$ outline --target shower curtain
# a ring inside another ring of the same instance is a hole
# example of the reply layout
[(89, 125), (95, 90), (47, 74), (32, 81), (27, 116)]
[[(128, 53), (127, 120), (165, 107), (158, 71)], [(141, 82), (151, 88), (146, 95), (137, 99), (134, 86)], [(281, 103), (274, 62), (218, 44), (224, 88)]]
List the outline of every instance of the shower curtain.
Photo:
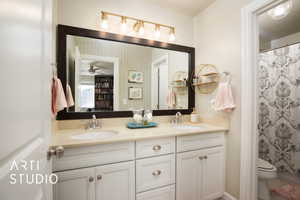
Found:
[(292, 174), (296, 174), (300, 175), (300, 44), (296, 44), (290, 46), (266, 52), (260, 54), (258, 75), (259, 79), (258, 90), (258, 107), (259, 111), (258, 115), (259, 121), (258, 125), (259, 139), (259, 157), (270, 162), (277, 167), (278, 171)]

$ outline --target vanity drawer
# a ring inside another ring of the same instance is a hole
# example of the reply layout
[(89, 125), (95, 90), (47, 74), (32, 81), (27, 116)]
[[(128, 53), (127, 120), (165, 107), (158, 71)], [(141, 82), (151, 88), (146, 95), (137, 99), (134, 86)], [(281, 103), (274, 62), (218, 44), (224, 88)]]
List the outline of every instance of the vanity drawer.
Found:
[(107, 164), (125, 161), (134, 160), (134, 142), (123, 142), (125, 143), (106, 144), (83, 147), (69, 148), (65, 149), (64, 154), (61, 158), (54, 158), (53, 163), (53, 171), (60, 171), (80, 168), (94, 166)]
[(201, 134), (196, 135), (184, 136), (179, 136), (177, 139), (177, 152), (182, 152), (194, 150), (219, 146), (223, 146), (225, 142), (224, 135), (223, 131), (219, 133)]
[(176, 183), (175, 182), (175, 155), (173, 154), (174, 155), (169, 155), (163, 156), (144, 159), (138, 160), (136, 162), (136, 184), (137, 192), (141, 192), (159, 187), (168, 185)]
[(136, 200), (175, 200), (175, 187), (176, 186), (172, 185), (170, 186), (169, 186), (153, 190), (145, 192), (138, 194)]
[(174, 137), (170, 137), (168, 138), (164, 138), (160, 139), (150, 140), (137, 141), (136, 144), (136, 158), (142, 158), (154, 156), (167, 154), (174, 153), (175, 151), (175, 139)]

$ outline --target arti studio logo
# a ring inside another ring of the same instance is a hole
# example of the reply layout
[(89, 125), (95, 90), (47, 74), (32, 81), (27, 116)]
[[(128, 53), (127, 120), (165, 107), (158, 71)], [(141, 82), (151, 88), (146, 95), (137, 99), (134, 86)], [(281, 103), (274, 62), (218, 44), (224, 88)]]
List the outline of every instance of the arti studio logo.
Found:
[(36, 160), (32, 160), (28, 161), (24, 160), (18, 161), (20, 162), (13, 161), (10, 167), (10, 171), (14, 173), (10, 173), (10, 184), (55, 184), (58, 182), (58, 178), (56, 174), (48, 174), (34, 173), (40, 171), (40, 162)]

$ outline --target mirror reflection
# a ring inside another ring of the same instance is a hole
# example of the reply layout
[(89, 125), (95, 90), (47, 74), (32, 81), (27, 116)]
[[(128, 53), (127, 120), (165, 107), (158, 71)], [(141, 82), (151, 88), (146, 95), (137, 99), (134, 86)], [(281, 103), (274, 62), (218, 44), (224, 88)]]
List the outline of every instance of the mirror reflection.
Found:
[(187, 85), (188, 75), (189, 57), (188, 53), (155, 48), (91, 38), (67, 35), (67, 66), (67, 92), (72, 94), (75, 104), (74, 106), (68, 108), (67, 112), (85, 112), (126, 111), (141, 109), (163, 110), (170, 109), (188, 109), (188, 89)]

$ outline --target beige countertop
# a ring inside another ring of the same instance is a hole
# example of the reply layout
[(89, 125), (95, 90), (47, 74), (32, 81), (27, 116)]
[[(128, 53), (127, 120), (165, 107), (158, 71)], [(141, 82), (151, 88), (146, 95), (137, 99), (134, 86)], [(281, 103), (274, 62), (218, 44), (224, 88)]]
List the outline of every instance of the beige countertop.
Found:
[[(175, 136), (182, 136), (196, 134), (200, 134), (222, 132), (228, 131), (228, 128), (224, 126), (215, 125), (204, 123), (200, 123), (196, 124), (186, 123), (180, 124), (180, 126), (198, 126), (200, 129), (186, 128), (176, 128), (169, 123), (159, 123), (158, 127), (153, 128), (137, 129), (129, 129), (124, 126), (126, 125), (108, 126), (104, 126), (99, 129), (90, 130), (78, 129), (71, 129), (59, 130), (55, 131), (52, 135), (52, 142), (51, 147), (62, 146), (66, 148), (103, 144), (113, 143), (117, 142), (134, 141), (146, 139), (151, 139), (168, 137)], [(116, 131), (117, 133), (110, 137), (102, 139), (93, 139), (85, 140), (73, 139), (72, 136), (86, 133), (91, 132), (96, 132), (98, 131)]]

